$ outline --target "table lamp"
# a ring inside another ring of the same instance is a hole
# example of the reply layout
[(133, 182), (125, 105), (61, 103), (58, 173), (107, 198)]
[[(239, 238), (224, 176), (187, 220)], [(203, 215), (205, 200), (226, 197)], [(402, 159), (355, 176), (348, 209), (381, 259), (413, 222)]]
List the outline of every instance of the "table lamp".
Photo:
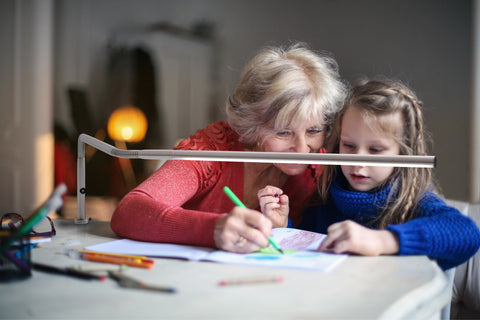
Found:
[(148, 149), (144, 150), (129, 150), (117, 148), (93, 137), (86, 134), (80, 134), (78, 139), (77, 164), (77, 190), (78, 214), (75, 220), (75, 224), (84, 224), (88, 223), (90, 219), (86, 217), (85, 208), (85, 197), (86, 193), (85, 176), (85, 146), (89, 145), (113, 157), (131, 159), (158, 160), (184, 160), (207, 161), (249, 162), (266, 163), (297, 163), (331, 165), (356, 165), (379, 166), (414, 167), (422, 167), (431, 168), (435, 167), (436, 161), (436, 156), (422, 156), (398, 155), (394, 156), (378, 155), (360, 155), (348, 154), (314, 153), (272, 152), (230, 151), (196, 150)]

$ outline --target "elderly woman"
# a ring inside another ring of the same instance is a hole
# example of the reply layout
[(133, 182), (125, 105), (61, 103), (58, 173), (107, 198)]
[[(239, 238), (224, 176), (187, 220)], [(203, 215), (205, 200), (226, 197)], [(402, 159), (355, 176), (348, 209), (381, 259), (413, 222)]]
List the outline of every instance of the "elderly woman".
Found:
[[(121, 237), (144, 241), (176, 243), (212, 247), (234, 252), (247, 253), (267, 246), (272, 227), (286, 227), (289, 219), (295, 225), (300, 222), (302, 212), (315, 190), (316, 180), (323, 170), (319, 166), (296, 164), (247, 163), (220, 161), (190, 161), (170, 160), (122, 199), (114, 213), (111, 222), (111, 229)], [(330, 115), (340, 107), (346, 94), (346, 87), (339, 77), (337, 63), (333, 58), (325, 54), (315, 53), (303, 44), (299, 43), (284, 47), (265, 47), (254, 56), (242, 71), (238, 85), (226, 104), (227, 121), (215, 122), (179, 143), (174, 149), (203, 150), (283, 152), (318, 153), (322, 148)], [(260, 214), (257, 191), (267, 185), (281, 188), (284, 192), (278, 196), (279, 203), (289, 200), (292, 205), (289, 218), (274, 210), (267, 216)], [(234, 206), (223, 192), (223, 186), (229, 186), (249, 209)]]

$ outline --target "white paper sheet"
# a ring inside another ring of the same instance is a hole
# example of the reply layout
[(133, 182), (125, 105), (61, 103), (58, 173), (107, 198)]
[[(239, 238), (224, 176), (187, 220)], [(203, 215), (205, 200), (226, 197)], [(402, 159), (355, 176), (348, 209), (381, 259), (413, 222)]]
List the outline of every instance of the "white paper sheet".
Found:
[(269, 254), (261, 253), (239, 254), (202, 247), (183, 245), (160, 243), (142, 242), (125, 239), (108, 242), (90, 246), (84, 249), (95, 251), (113, 253), (140, 255), (151, 257), (157, 257), (176, 258), (199, 261), (201, 260), (221, 263), (249, 265), (255, 266), (306, 269), (326, 272), (331, 270), (345, 260), (348, 255), (341, 255), (318, 252), (315, 251), (324, 239), (325, 235), (292, 228), (277, 228), (273, 230), (273, 236), (283, 250), (299, 250), (295, 252), (287, 254)]

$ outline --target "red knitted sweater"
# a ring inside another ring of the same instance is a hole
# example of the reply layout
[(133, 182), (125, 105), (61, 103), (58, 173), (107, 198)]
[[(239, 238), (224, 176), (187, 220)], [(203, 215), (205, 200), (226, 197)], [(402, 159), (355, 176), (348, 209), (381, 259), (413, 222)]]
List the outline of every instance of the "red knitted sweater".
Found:
[[(123, 198), (116, 209), (111, 220), (111, 229), (121, 237), (144, 241), (176, 243), (215, 247), (213, 236), (214, 227), (220, 217), (228, 213), (234, 206), (223, 192), (223, 186), (229, 186), (239, 198), (243, 200), (243, 187), (244, 167), (242, 162), (194, 161), (171, 160), (167, 162), (152, 175)], [(238, 136), (224, 120), (207, 126), (181, 142), (175, 149), (204, 150), (219, 150), (242, 151), (243, 147)], [(321, 173), (321, 166), (309, 166), (302, 174), (290, 177), (282, 188), (289, 197), (290, 207), (290, 218), (294, 226), (300, 222), (302, 213), (315, 190), (315, 176)]]

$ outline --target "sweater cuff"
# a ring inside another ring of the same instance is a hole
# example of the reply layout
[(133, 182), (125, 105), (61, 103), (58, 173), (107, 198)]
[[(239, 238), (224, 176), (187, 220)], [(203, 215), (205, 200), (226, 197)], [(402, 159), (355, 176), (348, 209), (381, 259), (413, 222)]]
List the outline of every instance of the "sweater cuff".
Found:
[(399, 250), (398, 255), (428, 255), (429, 249), (429, 243), (426, 238), (426, 236), (421, 228), (417, 228), (413, 226), (406, 224), (400, 224), (398, 225), (389, 225), (386, 229), (396, 234), (398, 238), (399, 242)]

